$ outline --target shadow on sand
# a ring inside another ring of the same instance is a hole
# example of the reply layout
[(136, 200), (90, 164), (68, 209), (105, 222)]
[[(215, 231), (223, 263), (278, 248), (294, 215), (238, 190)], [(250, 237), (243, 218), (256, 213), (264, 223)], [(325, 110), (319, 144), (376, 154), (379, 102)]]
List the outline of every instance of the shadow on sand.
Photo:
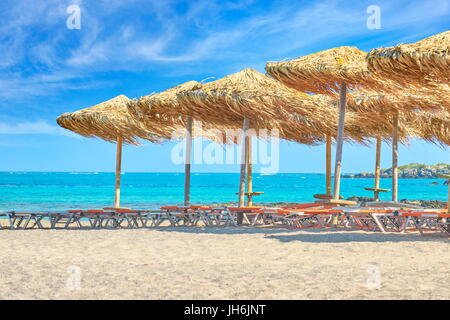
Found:
[(311, 243), (337, 243), (360, 242), (377, 242), (379, 243), (390, 242), (449, 242), (449, 239), (435, 234), (429, 234), (421, 237), (419, 233), (415, 234), (377, 233), (352, 230), (332, 229), (319, 229), (297, 230), (278, 228), (253, 228), (249, 227), (233, 228), (221, 228), (217, 227), (207, 228), (177, 227), (176, 228), (169, 227), (165, 228), (152, 229), (161, 232), (177, 232), (197, 234), (207, 234), (224, 235), (231, 234), (263, 234), (266, 239), (270, 239), (277, 240), (281, 242), (293, 242), (297, 241)]

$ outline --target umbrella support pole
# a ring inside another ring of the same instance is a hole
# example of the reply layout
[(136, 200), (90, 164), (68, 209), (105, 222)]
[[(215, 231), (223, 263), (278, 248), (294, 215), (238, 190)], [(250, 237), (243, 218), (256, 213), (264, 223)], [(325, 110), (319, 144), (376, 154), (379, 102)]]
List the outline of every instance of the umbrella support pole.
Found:
[(380, 182), (381, 164), (380, 166), (381, 158), (381, 150), (382, 142), (380, 137), (377, 137), (376, 142), (376, 159), (375, 163), (374, 188), (375, 189), (374, 194), (374, 201), (379, 201), (379, 191), (377, 191), (380, 187)]
[(190, 190), (191, 168), (192, 140), (193, 122), (192, 117), (188, 117), (187, 119), (186, 128), (186, 137), (185, 164), (185, 173), (184, 196), (184, 205), (189, 207), (190, 203)]
[(247, 136), (246, 139), (246, 145), (247, 153), (246, 151), (247, 165), (247, 206), (251, 207), (252, 205), (253, 207), (253, 195), (252, 174), (252, 140), (251, 136)]
[(120, 195), (121, 175), (121, 171), (122, 151), (122, 138), (118, 136), (116, 146), (116, 163), (115, 180), (116, 178), (115, 185), (115, 194), (114, 207), (116, 208), (120, 207)]
[[(245, 182), (247, 163), (247, 154), (246, 156), (247, 150), (247, 146), (246, 148), (247, 142), (246, 136), (249, 128), (249, 121), (246, 117), (243, 122), (243, 133), (242, 144), (241, 165), (240, 174), (239, 193), (238, 206), (240, 207), (244, 206), (245, 200)], [(238, 225), (242, 224), (243, 218), (243, 213), (237, 213), (237, 223)]]
[(332, 144), (331, 135), (327, 135), (326, 138), (326, 194), (327, 196), (331, 196), (331, 190), (332, 170), (332, 152), (331, 147), (332, 149)]
[(392, 201), (397, 203), (398, 199), (398, 124), (399, 120), (398, 119), (398, 115), (395, 115), (393, 119), (393, 127), (392, 148)]
[(335, 201), (340, 199), (340, 186), (342, 163), (342, 159), (344, 136), (345, 117), (346, 101), (346, 93), (347, 89), (346, 84), (342, 81), (340, 89), (339, 114), (339, 120), (337, 137), (336, 142), (336, 157), (335, 161), (334, 184), (334, 193), (333, 197)]

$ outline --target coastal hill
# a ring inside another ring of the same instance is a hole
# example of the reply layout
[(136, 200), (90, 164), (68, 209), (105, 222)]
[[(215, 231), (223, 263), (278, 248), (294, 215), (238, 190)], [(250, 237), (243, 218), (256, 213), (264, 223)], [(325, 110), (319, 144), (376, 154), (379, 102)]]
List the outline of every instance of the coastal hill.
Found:
[[(439, 175), (450, 175), (450, 164), (440, 163), (432, 165), (429, 165), (417, 163), (413, 163), (405, 165), (399, 167), (399, 179), (435, 179), (439, 178)], [(362, 172), (364, 173), (344, 175), (343, 178), (374, 178), (374, 173)], [(392, 167), (387, 169), (381, 169), (381, 178), (392, 178)]]

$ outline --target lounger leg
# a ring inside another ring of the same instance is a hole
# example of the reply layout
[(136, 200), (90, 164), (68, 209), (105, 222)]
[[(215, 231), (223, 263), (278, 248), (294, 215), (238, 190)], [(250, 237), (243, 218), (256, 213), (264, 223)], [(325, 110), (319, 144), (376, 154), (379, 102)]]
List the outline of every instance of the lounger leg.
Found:
[(23, 217), (21, 217), (17, 218), (18, 222), (17, 223), (17, 227), (19, 230), (24, 219)]
[(386, 231), (382, 224), (380, 222), (377, 216), (375, 215), (371, 215), (379, 229), (380, 229), (382, 233), (386, 233)]
[(15, 227), (13, 219), (11, 215), (12, 214), (7, 213), (7, 217), (9, 222), (10, 229), (15, 229)]
[(68, 217), (64, 226), (64, 229), (68, 229), (70, 224), (71, 223), (73, 214), (72, 215), (68, 215), (70, 216)]
[(31, 213), (26, 220), (24, 225), (24, 229), (27, 229), (27, 227), (29, 223), (32, 218), (32, 217)]
[(75, 221), (79, 228), (80, 230), (82, 228), (81, 221), (80, 222), (81, 218), (80, 217), (76, 217), (76, 221)]

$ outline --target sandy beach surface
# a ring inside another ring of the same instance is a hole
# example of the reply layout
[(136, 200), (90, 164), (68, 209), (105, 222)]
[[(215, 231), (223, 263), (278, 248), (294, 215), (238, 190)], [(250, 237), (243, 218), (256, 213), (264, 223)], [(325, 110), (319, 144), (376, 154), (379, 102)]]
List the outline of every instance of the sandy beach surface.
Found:
[(0, 230), (0, 299), (7, 299), (450, 299), (450, 243), (448, 239), (427, 236), (371, 233), (360, 231), (328, 230), (296, 230), (253, 228), (180, 228), (123, 230)]

